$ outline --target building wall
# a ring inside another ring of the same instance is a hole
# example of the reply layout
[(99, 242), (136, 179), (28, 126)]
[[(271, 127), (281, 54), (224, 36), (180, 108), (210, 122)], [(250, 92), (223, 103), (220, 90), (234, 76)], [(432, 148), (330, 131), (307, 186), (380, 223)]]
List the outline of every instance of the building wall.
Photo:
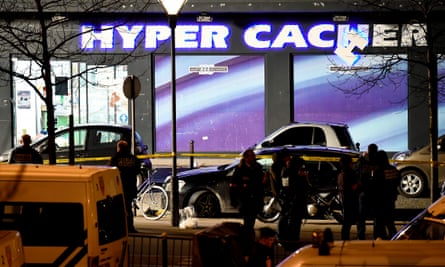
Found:
[[(247, 48), (241, 39), (243, 28), (255, 23), (260, 22), (279, 28), (283, 23), (299, 23), (303, 31), (309, 25), (319, 22), (332, 23), (332, 14), (305, 14), (301, 13), (295, 14), (240, 14), (236, 16), (221, 14), (215, 14), (213, 24), (227, 24), (232, 28), (230, 47), (226, 49), (177, 49), (177, 55), (197, 54), (256, 54), (263, 55), (265, 59), (265, 130), (264, 135), (268, 134), (280, 126), (294, 120), (293, 107), (293, 54), (327, 54), (332, 53), (332, 49), (318, 49), (311, 47), (304, 49), (295, 49), (291, 47), (279, 49), (257, 49)], [(137, 131), (141, 133), (149, 144), (154, 144), (156, 140), (153, 109), (154, 105), (154, 76), (153, 55), (163, 54), (168, 55), (170, 51), (168, 40), (155, 49), (145, 49), (140, 46), (135, 49), (141, 52), (140, 56), (134, 58), (128, 62), (128, 72), (139, 77), (142, 87), (142, 92), (136, 99), (135, 105), (136, 111), (134, 115)], [(416, 89), (426, 81), (410, 75), (408, 81), (409, 86), (408, 117), (408, 137), (409, 149), (428, 143), (429, 126), (428, 121), (428, 105), (426, 101), (427, 91), (420, 91)], [(14, 128), (14, 114), (3, 99), (0, 116), (0, 123), (9, 131)], [(398, 18), (383, 17), (377, 16), (371, 19), (369, 14), (351, 16), (351, 19), (363, 23), (377, 23), (381, 22), (390, 23), (398, 22)], [(152, 14), (148, 20), (146, 15), (136, 14), (130, 20), (134, 22), (159, 23), (167, 24), (164, 14)], [(10, 83), (2, 83), (1, 87), (0, 96), (4, 99), (11, 99), (12, 93)], [(185, 14), (179, 18), (178, 24), (196, 23), (194, 14)], [(3, 150), (12, 146), (15, 140), (9, 136), (1, 139), (0, 146)], [(424, 78), (426, 74), (425, 68), (412, 64), (408, 64), (409, 71), (420, 73)], [(384, 48), (372, 48), (367, 52), (380, 53), (388, 51)], [(100, 26), (102, 18), (99, 16), (91, 20)], [(126, 50), (118, 48), (110, 52), (122, 54)], [(408, 53), (410, 59), (419, 57), (418, 53)], [(90, 55), (84, 55), (81, 60), (90, 61)], [(98, 54), (104, 51), (92, 50), (90, 54)], [(102, 23), (110, 23), (109, 18)], [(206, 23), (197, 23), (202, 27)], [(398, 48), (390, 51), (398, 52)], [(399, 51), (404, 52), (405, 48)], [(117, 48), (120, 43), (116, 43)], [(4, 59), (5, 63), (9, 62)]]

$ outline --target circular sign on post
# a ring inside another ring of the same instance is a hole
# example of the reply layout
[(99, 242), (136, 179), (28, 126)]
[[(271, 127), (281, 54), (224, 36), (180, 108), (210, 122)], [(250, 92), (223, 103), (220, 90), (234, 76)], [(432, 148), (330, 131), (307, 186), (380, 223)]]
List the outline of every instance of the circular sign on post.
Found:
[(130, 75), (124, 80), (123, 87), (123, 92), (125, 96), (129, 99), (134, 99), (140, 94), (141, 90), (141, 85), (140, 81), (136, 76), (132, 75)]

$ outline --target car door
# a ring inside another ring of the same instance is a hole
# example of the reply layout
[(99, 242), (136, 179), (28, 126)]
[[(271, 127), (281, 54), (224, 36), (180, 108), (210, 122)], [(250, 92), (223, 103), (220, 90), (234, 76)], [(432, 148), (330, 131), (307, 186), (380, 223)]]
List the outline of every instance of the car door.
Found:
[[(57, 163), (65, 164), (69, 163), (69, 129), (66, 129), (56, 132), (55, 136), (56, 156)], [(86, 140), (87, 132), (85, 128), (74, 128), (74, 156), (76, 161), (86, 153)], [(43, 141), (38, 143), (34, 148), (41, 153), (43, 159), (46, 160), (49, 158), (48, 153), (48, 138), (45, 138)]]
[(94, 127), (90, 127), (88, 131), (87, 144), (86, 163), (96, 165), (107, 165), (112, 155), (116, 152), (117, 142), (120, 140), (128, 140), (129, 137), (126, 136), (123, 128), (118, 128)]

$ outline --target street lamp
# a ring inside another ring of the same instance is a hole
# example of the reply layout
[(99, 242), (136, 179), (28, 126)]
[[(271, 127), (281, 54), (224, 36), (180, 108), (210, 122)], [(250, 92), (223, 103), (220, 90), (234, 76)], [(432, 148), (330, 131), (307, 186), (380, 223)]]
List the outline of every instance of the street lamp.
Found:
[(162, 6), (167, 14), (171, 35), (171, 86), (172, 108), (172, 162), (171, 185), (172, 189), (171, 193), (172, 213), (172, 226), (179, 226), (179, 198), (177, 174), (176, 170), (177, 168), (177, 154), (176, 131), (176, 63), (175, 56), (176, 58), (175, 43), (175, 34), (176, 22), (177, 16), (184, 4), (185, 4), (186, 0), (157, 0)]

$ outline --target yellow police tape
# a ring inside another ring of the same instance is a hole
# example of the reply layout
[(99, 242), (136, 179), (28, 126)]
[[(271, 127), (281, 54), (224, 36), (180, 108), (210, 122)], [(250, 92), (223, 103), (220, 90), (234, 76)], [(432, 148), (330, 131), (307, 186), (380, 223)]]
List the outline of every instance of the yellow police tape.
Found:
[[(179, 158), (207, 158), (211, 159), (222, 158), (236, 159), (241, 157), (240, 153), (189, 153), (178, 153), (175, 155)], [(445, 162), (438, 161), (433, 163), (432, 161), (419, 161), (397, 160), (389, 160), (393, 163), (404, 164), (427, 164), (431, 166), (445, 166)], [(300, 157), (306, 161), (318, 161), (337, 162), (341, 159), (338, 157), (309, 156), (304, 155)], [(75, 158), (75, 163), (77, 164), (85, 162), (97, 161), (101, 161), (106, 165), (112, 156), (108, 157), (93, 157)], [(138, 155), (138, 158), (143, 159), (170, 158), (174, 155), (170, 152), (168, 153), (161, 153), (142, 155)], [(60, 159), (56, 159), (56, 164), (68, 164), (70, 159), (66, 158)], [(273, 155), (258, 155), (257, 158), (271, 158)], [(354, 157), (353, 160), (354, 162), (358, 161), (359, 157)], [(49, 164), (49, 160), (44, 160), (44, 164)]]

